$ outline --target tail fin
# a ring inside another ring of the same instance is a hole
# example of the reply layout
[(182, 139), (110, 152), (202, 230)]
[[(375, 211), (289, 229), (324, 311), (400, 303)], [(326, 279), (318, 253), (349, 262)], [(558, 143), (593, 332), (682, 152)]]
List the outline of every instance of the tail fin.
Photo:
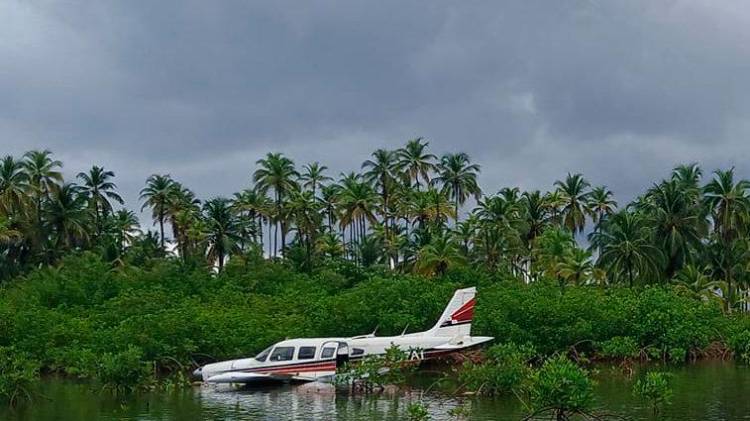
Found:
[(470, 334), (475, 303), (476, 287), (462, 289), (456, 290), (453, 296), (436, 324), (428, 333), (437, 336), (455, 337), (458, 336), (469, 336)]

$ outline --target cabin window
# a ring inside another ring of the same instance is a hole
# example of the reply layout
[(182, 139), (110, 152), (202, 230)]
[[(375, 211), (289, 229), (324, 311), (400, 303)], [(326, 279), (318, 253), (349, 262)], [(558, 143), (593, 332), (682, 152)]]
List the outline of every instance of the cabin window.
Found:
[(336, 349), (332, 347), (324, 347), (322, 351), (321, 358), (325, 359), (328, 358), (332, 358)]
[(353, 348), (351, 354), (349, 355), (355, 356), (362, 355), (364, 354), (364, 350), (360, 348)]
[(293, 359), (294, 352), (295, 348), (293, 347), (276, 347), (273, 351), (270, 357), (270, 361), (274, 362), (279, 361), (288, 361)]
[(270, 346), (259, 353), (255, 358), (257, 361), (261, 362), (265, 362), (273, 347), (274, 346)]
[(316, 347), (314, 346), (303, 346), (299, 348), (298, 355), (297, 359), (313, 359), (315, 356), (316, 351)]

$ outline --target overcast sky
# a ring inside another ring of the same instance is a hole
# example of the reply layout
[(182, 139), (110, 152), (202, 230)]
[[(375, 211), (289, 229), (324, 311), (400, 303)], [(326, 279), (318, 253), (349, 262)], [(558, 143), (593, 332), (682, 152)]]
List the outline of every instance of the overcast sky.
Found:
[(581, 172), (594, 184), (607, 184), (623, 202), (666, 175), (676, 163), (700, 161), (705, 170), (735, 166), (742, 177), (750, 177), (750, 1), (696, 1), (352, 1), (64, 1), (6, 0), (0, 2), (0, 155), (19, 155), (30, 149), (50, 149), (63, 161), (68, 177), (97, 163), (113, 170), (130, 208), (138, 208), (138, 191), (151, 173), (169, 173), (203, 198), (228, 194), (248, 186), (255, 161), (269, 151), (284, 152), (300, 165), (317, 160), (329, 166), (333, 174), (357, 169), (375, 148), (394, 148), (419, 135), (429, 140), (433, 152), (465, 151), (482, 166), (481, 185), (490, 194), (505, 186), (545, 189), (568, 172)]

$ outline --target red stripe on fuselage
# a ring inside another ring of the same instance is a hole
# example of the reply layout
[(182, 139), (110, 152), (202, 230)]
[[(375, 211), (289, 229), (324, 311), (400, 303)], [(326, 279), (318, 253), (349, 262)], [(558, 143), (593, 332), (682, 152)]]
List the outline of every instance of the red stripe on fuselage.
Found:
[(319, 361), (299, 363), (287, 364), (272, 366), (256, 367), (240, 370), (238, 371), (249, 372), (282, 372), (289, 371), (293, 372), (302, 371), (315, 371), (319, 369), (328, 369), (332, 367), (335, 371), (336, 362), (332, 360), (325, 361)]

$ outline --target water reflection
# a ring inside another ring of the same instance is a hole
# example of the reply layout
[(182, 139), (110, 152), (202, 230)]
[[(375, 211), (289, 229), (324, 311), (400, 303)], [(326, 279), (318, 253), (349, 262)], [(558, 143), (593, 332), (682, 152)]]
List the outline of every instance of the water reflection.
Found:
[(237, 389), (230, 387), (203, 386), (195, 391), (205, 413), (239, 419), (250, 419), (283, 420), (292, 419), (307, 420), (311, 419), (332, 420), (403, 420), (407, 406), (411, 403), (420, 400), (426, 404), (432, 420), (448, 419), (447, 412), (459, 404), (454, 398), (432, 395), (425, 395), (420, 391), (405, 391), (368, 396), (350, 395), (345, 392), (337, 391), (331, 384), (312, 383), (302, 385), (244, 389)]
[[(16, 411), (0, 408), (0, 420), (21, 421), (137, 420), (141, 421), (248, 420), (404, 420), (409, 403), (420, 400), (427, 405), (431, 420), (450, 420), (449, 410), (459, 406), (470, 405), (470, 420), (517, 420), (522, 418), (523, 410), (517, 399), (512, 396), (495, 399), (469, 399), (432, 391), (424, 393), (418, 389), (404, 392), (362, 396), (334, 390), (330, 384), (311, 384), (242, 389), (225, 386), (202, 386), (179, 391), (147, 393), (125, 397), (102, 393), (88, 384), (58, 379), (46, 379), (42, 385), (42, 398)], [(682, 367), (657, 367), (674, 373), (674, 403), (658, 416), (654, 416), (649, 408), (631, 394), (634, 379), (627, 379), (617, 369), (599, 368), (597, 376), (596, 398), (599, 407), (635, 420), (750, 420), (750, 368), (734, 364), (716, 362)]]

